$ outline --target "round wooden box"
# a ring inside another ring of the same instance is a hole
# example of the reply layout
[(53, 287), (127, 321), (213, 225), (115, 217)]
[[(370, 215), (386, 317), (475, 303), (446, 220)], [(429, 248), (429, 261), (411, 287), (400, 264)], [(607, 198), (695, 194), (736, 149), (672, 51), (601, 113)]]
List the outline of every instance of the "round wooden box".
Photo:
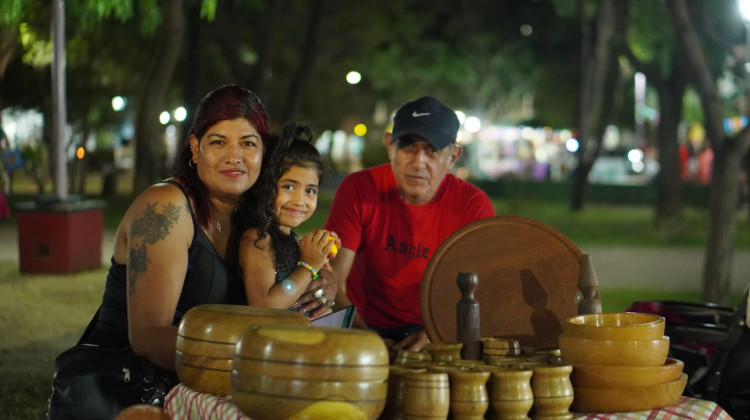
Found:
[(246, 330), (237, 344), (231, 386), (231, 395), (234, 402), (243, 413), (252, 418), (275, 419), (286, 419), (314, 409), (318, 416), (328, 415), (327, 409), (341, 410), (342, 404), (363, 418), (376, 419), (384, 409), (386, 399), (389, 364), (388, 352), (382, 339), (372, 331), (329, 327), (267, 326), (256, 326)]
[(310, 328), (308, 319), (300, 314), (284, 310), (235, 305), (208, 304), (193, 307), (184, 315), (179, 327), (176, 348), (176, 372), (181, 382), (197, 391), (226, 396), (231, 394), (231, 375), (236, 343), (247, 328), (252, 325), (279, 324), (291, 324)]

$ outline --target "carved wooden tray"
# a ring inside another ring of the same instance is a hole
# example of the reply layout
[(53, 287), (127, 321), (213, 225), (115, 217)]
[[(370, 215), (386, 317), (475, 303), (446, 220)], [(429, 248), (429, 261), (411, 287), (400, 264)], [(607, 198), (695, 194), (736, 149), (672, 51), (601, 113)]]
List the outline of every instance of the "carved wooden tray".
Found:
[(506, 337), (518, 339), (522, 345), (536, 348), (557, 347), (562, 322), (566, 317), (577, 315), (580, 295), (577, 285), (581, 252), (570, 240), (552, 227), (527, 218), (504, 216), (498, 216), (478, 221), (461, 228), (443, 242), (429, 261), (421, 286), (420, 306), (426, 331), (431, 341), (456, 341), (456, 303), (462, 298), (456, 282), (459, 272), (476, 272), (479, 280), (474, 296), (480, 305), (480, 330), (483, 337)]

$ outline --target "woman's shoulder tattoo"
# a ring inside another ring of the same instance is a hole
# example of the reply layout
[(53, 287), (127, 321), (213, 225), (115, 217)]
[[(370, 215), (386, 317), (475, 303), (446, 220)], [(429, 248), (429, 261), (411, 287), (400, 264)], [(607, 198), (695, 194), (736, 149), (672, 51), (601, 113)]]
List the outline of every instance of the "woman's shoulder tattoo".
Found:
[(145, 273), (149, 262), (146, 245), (155, 243), (166, 238), (169, 235), (172, 228), (179, 218), (183, 206), (177, 206), (173, 203), (167, 203), (163, 208), (163, 212), (157, 212), (156, 209), (158, 202), (147, 204), (141, 217), (134, 220), (129, 233), (131, 245), (129, 246), (129, 250), (127, 266), (128, 271), (129, 293), (130, 295), (134, 294), (136, 281)]

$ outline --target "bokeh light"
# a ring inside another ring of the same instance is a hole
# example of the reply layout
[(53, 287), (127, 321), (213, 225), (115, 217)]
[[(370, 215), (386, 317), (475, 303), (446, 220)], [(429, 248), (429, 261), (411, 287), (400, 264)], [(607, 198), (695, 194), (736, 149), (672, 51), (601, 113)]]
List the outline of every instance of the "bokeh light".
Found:
[(353, 84), (357, 84), (361, 81), (361, 77), (362, 78), (360, 73), (356, 71), (350, 71), (346, 76), (346, 81), (350, 84), (355, 85)]

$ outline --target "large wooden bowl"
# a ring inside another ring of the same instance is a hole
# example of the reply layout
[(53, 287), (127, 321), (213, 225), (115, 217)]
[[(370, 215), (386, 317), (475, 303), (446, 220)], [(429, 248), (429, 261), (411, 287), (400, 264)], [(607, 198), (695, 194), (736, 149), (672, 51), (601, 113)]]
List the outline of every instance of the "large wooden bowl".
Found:
[(193, 307), (184, 315), (179, 327), (176, 348), (176, 372), (181, 382), (197, 391), (226, 396), (231, 394), (231, 373), (236, 344), (245, 330), (252, 325), (277, 324), (289, 324), (303, 326), (309, 329), (309, 321), (301, 314), (284, 310), (235, 305), (206, 304)]
[(659, 315), (629, 312), (621, 312), (619, 313), (608, 313), (579, 315), (566, 319), (562, 325), (563, 333), (569, 336), (590, 339), (615, 340), (658, 339), (664, 336), (665, 326), (665, 319)]
[(574, 387), (574, 400), (571, 406), (572, 410), (580, 412), (594, 412), (598, 413), (615, 412), (627, 412), (649, 410), (665, 407), (677, 403), (685, 387), (688, 377), (683, 372), (678, 379), (665, 383), (643, 386), (635, 386), (606, 388)]
[(559, 338), (559, 346), (562, 358), (565, 362), (577, 365), (633, 366), (660, 366), (665, 363), (669, 349), (669, 338), (665, 336), (659, 339), (629, 340), (598, 340), (573, 337), (561, 334)]
[(607, 366), (585, 365), (573, 365), (573, 371), (570, 375), (570, 382), (575, 386), (587, 388), (616, 388), (630, 386), (646, 386), (671, 382), (679, 378), (685, 365), (681, 360), (669, 358), (662, 366)]
[(572, 386), (595, 388), (612, 388), (632, 386), (647, 386), (674, 381), (679, 378), (683, 371), (684, 365), (682, 361), (672, 358), (667, 358), (665, 363), (660, 366), (608, 366), (586, 365), (574, 365), (570, 378)]
[(377, 419), (385, 406), (389, 365), (389, 356), (383, 340), (372, 331), (329, 327), (269, 326), (255, 326), (247, 329), (237, 343), (233, 367), (231, 386), (232, 399), (241, 411), (251, 418), (276, 419), (286, 419), (313, 410), (319, 415), (324, 415), (319, 411), (333, 407), (320, 402), (345, 403), (349, 410), (358, 411), (368, 419)]

